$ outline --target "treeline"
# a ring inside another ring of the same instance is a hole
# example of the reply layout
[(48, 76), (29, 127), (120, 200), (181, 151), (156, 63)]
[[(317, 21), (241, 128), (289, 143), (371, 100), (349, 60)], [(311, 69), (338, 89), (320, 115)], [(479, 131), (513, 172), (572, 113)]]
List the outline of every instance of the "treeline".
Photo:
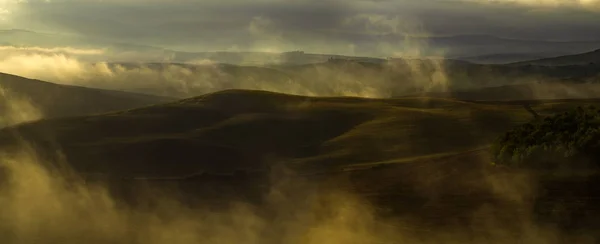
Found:
[(598, 162), (600, 158), (600, 109), (593, 106), (585, 107), (580, 106), (572, 110), (546, 118), (536, 120), (518, 127), (504, 134), (493, 144), (491, 149), (493, 161), (497, 164), (528, 168), (544, 168), (549, 169), (559, 167), (595, 167), (600, 166)]

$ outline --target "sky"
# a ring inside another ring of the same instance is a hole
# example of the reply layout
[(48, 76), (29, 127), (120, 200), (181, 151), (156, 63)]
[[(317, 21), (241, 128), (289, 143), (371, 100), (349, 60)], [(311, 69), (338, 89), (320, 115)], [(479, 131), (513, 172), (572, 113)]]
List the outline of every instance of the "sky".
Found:
[(25, 29), (44, 32), (73, 34), (82, 36), (197, 51), (212, 50), (237, 50), (258, 49), (267, 51), (271, 48), (290, 49), (301, 46), (314, 50), (325, 45), (342, 49), (353, 49), (353, 43), (359, 43), (379, 35), (403, 35), (436, 36), (468, 34), (482, 34), (521, 39), (564, 40), (600, 40), (600, 0), (3, 0), (0, 0), (0, 29)]

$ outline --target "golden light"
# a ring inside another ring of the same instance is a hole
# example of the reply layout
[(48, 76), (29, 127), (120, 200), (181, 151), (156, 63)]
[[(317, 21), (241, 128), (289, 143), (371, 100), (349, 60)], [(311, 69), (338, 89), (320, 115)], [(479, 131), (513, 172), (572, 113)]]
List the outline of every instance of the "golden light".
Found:
[(16, 2), (13, 0), (0, 0), (0, 21), (5, 21), (12, 12), (12, 7)]

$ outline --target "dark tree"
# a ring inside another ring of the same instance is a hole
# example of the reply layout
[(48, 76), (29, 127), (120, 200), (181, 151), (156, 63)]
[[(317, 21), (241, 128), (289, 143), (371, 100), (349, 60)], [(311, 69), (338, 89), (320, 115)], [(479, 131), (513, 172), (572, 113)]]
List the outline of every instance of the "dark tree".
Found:
[(518, 167), (535, 168), (574, 167), (593, 167), (600, 166), (600, 111), (592, 106), (587, 107), (578, 107), (569, 111), (549, 117), (531, 122), (515, 128), (501, 136), (492, 146), (491, 151), (494, 163)]

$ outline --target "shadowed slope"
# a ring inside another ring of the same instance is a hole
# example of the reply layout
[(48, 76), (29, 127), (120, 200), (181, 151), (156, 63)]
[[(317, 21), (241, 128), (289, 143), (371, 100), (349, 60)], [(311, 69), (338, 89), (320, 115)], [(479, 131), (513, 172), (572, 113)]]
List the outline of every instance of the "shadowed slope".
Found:
[(555, 66), (577, 65), (600, 64), (600, 49), (593, 51), (579, 54), (559, 56), (557, 57), (546, 58), (528, 61), (513, 63), (513, 65), (532, 65)]
[[(250, 199), (260, 201), (262, 194), (269, 191), (269, 173), (284, 181), (291, 175), (274, 170), (280, 163), (312, 183), (352, 192), (372, 202), (386, 214), (399, 214), (420, 228), (458, 228), (470, 231), (487, 231), (481, 222), (493, 219), (511, 231), (516, 220), (530, 218), (522, 212), (530, 212), (536, 197), (531, 179), (509, 169), (492, 168), (486, 146), (506, 130), (534, 118), (520, 102), (471, 102), (439, 98), (415, 97), (392, 99), (366, 99), (347, 97), (302, 97), (259, 91), (229, 90), (175, 102), (101, 115), (54, 119), (32, 122), (0, 130), (0, 149), (9, 150), (19, 146), (20, 138), (30, 142), (43, 156), (56, 157), (56, 150), (61, 150), (71, 166), (88, 178), (98, 175), (109, 178), (114, 195), (135, 198), (147, 185), (165, 187), (170, 192), (186, 192), (185, 197), (221, 207), (233, 199)], [(531, 104), (531, 109), (541, 114), (564, 110), (578, 103), (600, 103), (600, 101), (543, 101)], [(582, 187), (576, 181), (573, 186), (552, 188), (546, 199), (562, 201), (565, 192), (574, 192)], [(589, 192), (581, 191), (572, 198), (578, 201), (589, 196)], [(554, 204), (541, 210), (552, 211)], [(473, 215), (486, 210), (482, 215)]]
[(0, 73), (0, 88), (10, 91), (14, 95), (26, 98), (30, 101), (35, 108), (39, 109), (43, 116), (48, 118), (55, 117), (73, 116), (86, 114), (101, 113), (151, 105), (152, 104), (162, 103), (173, 100), (171, 98), (124, 92), (80, 87), (55, 84), (38, 80), (29, 79), (12, 75)]
[(206, 171), (229, 172), (236, 169), (257, 170), (264, 169), (266, 163), (283, 160), (303, 169), (319, 170), (357, 163), (373, 162), (468, 150), (486, 144), (499, 134), (514, 125), (531, 119), (531, 115), (520, 105), (488, 105), (436, 98), (365, 99), (347, 97), (326, 97), (320, 98), (295, 96), (259, 91), (229, 90), (171, 103), (101, 115), (47, 120), (25, 124), (0, 131), (0, 148), (6, 148), (16, 144), (13, 135), (18, 134), (49, 154), (61, 149), (75, 169), (90, 173), (103, 173), (127, 176), (174, 176)]
[(493, 87), (489, 87), (467, 90), (462, 90), (447, 92), (434, 92), (424, 93), (423, 96), (437, 97), (441, 97), (453, 99), (483, 101), (508, 101), (531, 100), (545, 100), (568, 99), (591, 99), (598, 98), (600, 93), (600, 84), (594, 83), (580, 83), (558, 82), (549, 82), (545, 83), (536, 83), (509, 85)]
[(44, 120), (7, 128), (0, 130), (0, 150), (18, 146), (19, 138), (29, 141), (47, 156), (53, 156), (58, 149), (64, 153), (69, 163), (79, 171), (87, 173), (98, 173), (128, 177), (171, 177), (203, 172), (223, 172), (264, 170), (273, 162), (283, 162), (304, 172), (314, 172), (341, 169), (355, 165), (374, 165), (408, 161), (429, 156), (454, 154), (486, 146), (502, 133), (514, 126), (532, 120), (533, 116), (527, 107), (542, 115), (566, 110), (573, 104), (595, 104), (596, 100), (582, 101), (504, 102), (469, 102), (442, 98), (410, 97), (394, 99), (366, 99), (351, 97), (304, 97), (262, 91), (229, 90), (159, 105), (99, 115)]

